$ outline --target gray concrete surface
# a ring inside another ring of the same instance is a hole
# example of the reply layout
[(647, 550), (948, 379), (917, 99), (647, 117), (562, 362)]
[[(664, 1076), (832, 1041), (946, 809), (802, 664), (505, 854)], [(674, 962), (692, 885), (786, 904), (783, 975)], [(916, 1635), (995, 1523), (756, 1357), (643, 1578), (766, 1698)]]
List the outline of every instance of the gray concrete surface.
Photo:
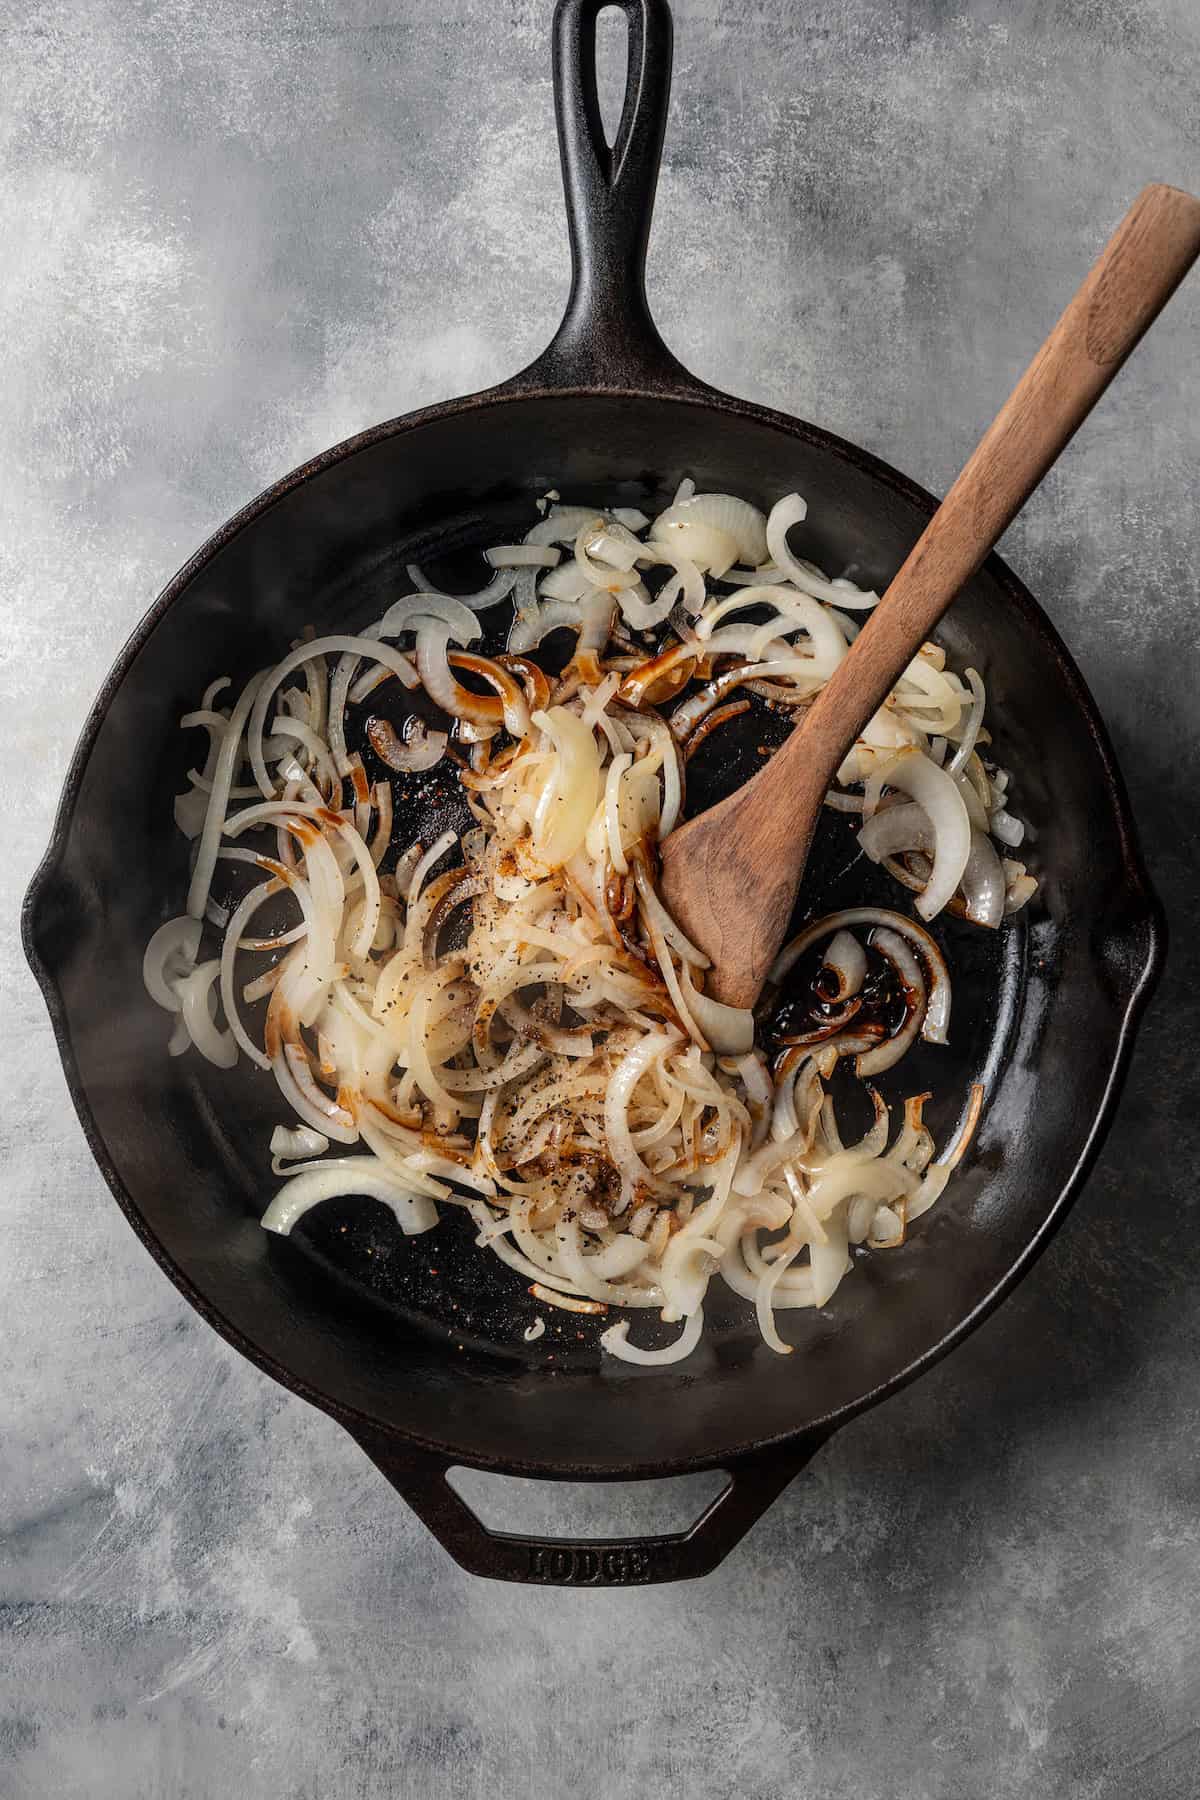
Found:
[[(1197, 356), (1200, 278), (1182, 295), (1010, 537), (1007, 551), (1065, 631), (1111, 722), (1175, 930), (1173, 959), (1105, 1158), (1068, 1227), (1018, 1295), (948, 1364), (840, 1437), (719, 1572), (701, 1585), (626, 1594), (507, 1590), (459, 1574), (338, 1430), (245, 1365), (192, 1316), (132, 1237), (88, 1159), (14, 933), (20, 895), (43, 845), (77, 725), (116, 649), (171, 571), (242, 500), (315, 449), (381, 417), (501, 377), (541, 346), (565, 294), (566, 268), (547, 67), (547, 0), (3, 0), (0, 93), (0, 541), (3, 1067), (0, 1303), (0, 1794), (7, 1800), (348, 1800), (352, 1796), (749, 1800), (1189, 1800), (1200, 1788), (1200, 1238), (1196, 1232), (1197, 848)], [(1200, 186), (1196, 0), (679, 0), (676, 89), (650, 279), (664, 333), (701, 373), (860, 439), (935, 489), (943, 487), (1128, 198), (1147, 177)], [(647, 1498), (526, 1490), (517, 1501), (548, 1524), (629, 1524)]]

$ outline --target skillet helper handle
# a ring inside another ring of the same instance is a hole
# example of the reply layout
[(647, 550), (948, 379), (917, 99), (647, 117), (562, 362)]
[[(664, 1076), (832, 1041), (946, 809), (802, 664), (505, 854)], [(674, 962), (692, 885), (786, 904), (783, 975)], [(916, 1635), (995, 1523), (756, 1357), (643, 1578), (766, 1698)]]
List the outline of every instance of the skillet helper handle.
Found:
[[(572, 285), (564, 318), (550, 346), (518, 380), (522, 387), (691, 388), (699, 386), (666, 348), (652, 320), (645, 291), (646, 256), (668, 111), (674, 29), (668, 0), (559, 0), (553, 21), (553, 67), (557, 126), (572, 259)], [(612, 147), (605, 140), (596, 79), (596, 20), (608, 4), (625, 14), (628, 28), (628, 63), (623, 110)]]
[(355, 1431), (356, 1440), (453, 1559), (470, 1574), (526, 1584), (571, 1587), (628, 1587), (696, 1578), (714, 1570), (826, 1440), (823, 1435), (731, 1464), (729, 1485), (718, 1494), (688, 1530), (667, 1535), (610, 1539), (550, 1539), (491, 1531), (445, 1479), (454, 1461)]
[(1182, 190), (1156, 183), (1141, 191), (1034, 359), (978, 445), (853, 646), (786, 747), (824, 793), (864, 721), (884, 702), (896, 679), (1067, 444), (1200, 254), (1200, 201)]

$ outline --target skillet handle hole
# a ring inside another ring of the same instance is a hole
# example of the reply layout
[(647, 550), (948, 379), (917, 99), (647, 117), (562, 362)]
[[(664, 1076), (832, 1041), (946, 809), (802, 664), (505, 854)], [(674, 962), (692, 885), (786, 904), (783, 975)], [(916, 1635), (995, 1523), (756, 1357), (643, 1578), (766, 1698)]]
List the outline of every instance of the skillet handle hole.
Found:
[(655, 1535), (685, 1531), (729, 1484), (729, 1476), (718, 1470), (637, 1482), (572, 1482), (531, 1480), (456, 1466), (448, 1472), (447, 1480), (488, 1531), (583, 1539), (630, 1535)]
[[(467, 1469), (446, 1455), (362, 1428), (353, 1434), (371, 1459), (455, 1561), (470, 1573), (507, 1581), (550, 1586), (634, 1586), (694, 1578), (713, 1571), (825, 1442), (826, 1432), (815, 1432), (733, 1462), (728, 1471), (695, 1472), (666, 1479), (612, 1483), (528, 1480)], [(577, 1536), (581, 1514), (586, 1524), (601, 1523), (610, 1533), (614, 1522), (632, 1523), (624, 1535)], [(683, 1528), (669, 1528), (687, 1505)], [(562, 1514), (576, 1529), (562, 1536)]]
[(626, 14), (616, 5), (608, 5), (599, 13), (596, 23), (596, 75), (597, 99), (605, 142), (610, 150), (614, 147), (622, 119), (629, 77), (629, 28)]

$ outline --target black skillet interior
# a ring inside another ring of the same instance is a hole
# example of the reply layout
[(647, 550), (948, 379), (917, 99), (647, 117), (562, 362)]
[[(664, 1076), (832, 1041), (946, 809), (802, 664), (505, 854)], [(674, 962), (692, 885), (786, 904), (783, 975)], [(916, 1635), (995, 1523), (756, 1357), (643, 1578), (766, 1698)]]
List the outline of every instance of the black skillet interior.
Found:
[[(883, 586), (918, 530), (926, 509), (914, 492), (796, 426), (685, 403), (545, 395), (473, 407), (469, 445), (452, 411), (386, 437), (296, 486), (192, 574), (107, 698), (61, 856), (34, 909), (34, 946), (60, 988), (79, 1074), (101, 1144), (158, 1245), (229, 1328), (330, 1400), (479, 1461), (628, 1470), (703, 1461), (810, 1426), (860, 1402), (938, 1346), (1006, 1278), (1044, 1226), (1086, 1145), (1102, 1103), (1130, 995), (1113, 952), (1147, 953), (1150, 921), (1131, 878), (1113, 778), (1072, 671), (1032, 605), (998, 565), (988, 566), (955, 607), (944, 636), (952, 657), (982, 670), (1043, 886), (1031, 915), (989, 935), (951, 921), (939, 927), (956, 978), (952, 1045), (909, 1062), (891, 1093), (932, 1086), (931, 1124), (944, 1139), (973, 1079), (984, 1080), (989, 1103), (977, 1144), (944, 1200), (901, 1252), (865, 1256), (827, 1315), (793, 1315), (787, 1329), (804, 1348), (803, 1381), (761, 1345), (745, 1305), (714, 1293), (704, 1345), (684, 1366), (650, 1373), (599, 1360), (592, 1327), (573, 1321), (528, 1348), (521, 1335), (537, 1310), (518, 1281), (473, 1247), (457, 1219), (410, 1240), (371, 1202), (330, 1203), (287, 1243), (265, 1236), (255, 1222), (271, 1189), (265, 1143), (282, 1112), (269, 1078), (165, 1057), (163, 1019), (140, 989), (140, 952), (158, 921), (178, 909), (186, 882), (186, 846), (173, 827), (171, 803), (194, 751), (175, 724), (215, 674), (244, 675), (281, 652), (304, 624), (345, 629), (378, 614), (400, 586), (405, 562), (512, 534), (549, 485), (580, 498), (657, 505), (681, 472), (763, 503), (794, 487), (810, 498), (803, 548), (822, 564)], [(826, 820), (804, 913), (853, 899), (905, 900), (857, 858), (844, 820)], [(447, 815), (427, 789), (399, 809), (400, 834), (428, 837)], [(511, 486), (509, 443), (519, 434), (532, 473), (521, 493)], [(755, 759), (761, 731), (721, 736)], [(722, 751), (712, 775), (736, 778)]]
[[(437, 1236), (417, 1243), (402, 1234), (389, 1208), (368, 1197), (327, 1201), (298, 1224), (292, 1240), (329, 1281), (330, 1290), (441, 1338), (445, 1346), (519, 1361), (533, 1368), (595, 1369), (600, 1362), (599, 1336), (610, 1320), (555, 1311), (530, 1296), (527, 1280), (476, 1247), (471, 1219), (449, 1206)], [(996, 932), (983, 932), (951, 919), (938, 928), (953, 963), (958, 1000), (954, 1052), (922, 1045), (905, 1062), (903, 1080), (883, 1083), (887, 1097), (932, 1091), (927, 1119), (942, 1145), (951, 1141), (972, 1081), (990, 1084), (1015, 1030), (1026, 930), (1024, 917)], [(384, 717), (400, 731), (414, 714), (437, 729), (448, 722), (419, 689), (411, 694), (394, 680), (347, 713), (347, 744), (362, 755), (370, 782), (387, 779), (392, 789), (393, 847), (380, 865), (386, 873), (408, 844), (427, 844), (448, 827), (464, 834), (475, 824), (450, 761), (422, 774), (394, 775), (374, 753), (365, 727), (373, 718)], [(859, 856), (850, 820), (830, 814), (815, 847), (796, 926), (820, 912), (867, 903), (907, 907), (907, 897), (890, 876)], [(701, 748), (687, 770), (688, 811), (702, 810), (750, 778), (790, 728), (786, 715), (753, 698), (751, 713), (726, 725)], [(280, 1108), (269, 1077), (248, 1078), (244, 1068), (225, 1078), (197, 1064), (190, 1072), (213, 1092), (222, 1087), (221, 1109), (253, 1167), (252, 1206), (276, 1186), (269, 1169), (267, 1113)], [(323, 612), (318, 630), (356, 630), (414, 582), (389, 561), (364, 591), (342, 599), (336, 614)], [(477, 546), (448, 551), (460, 532), (450, 529), (433, 557), (424, 552), (423, 573), (454, 591), (469, 591), (487, 582), (490, 572)], [(719, 1287), (709, 1301), (710, 1329), (748, 1349), (757, 1335), (747, 1308)], [(796, 1008), (805, 1024), (811, 958), (801, 963), (763, 1019), (768, 1044), (775, 1014), (785, 1030)], [(219, 864), (213, 896), (230, 911), (257, 877), (240, 865)], [(848, 1078), (837, 1092), (849, 1140), (870, 1121), (861, 1086)], [(525, 502), (494, 508), (491, 537), (522, 534), (539, 514)], [(512, 617), (511, 603), (505, 600), (481, 616), (483, 650), (504, 650)], [(189, 740), (159, 764), (160, 779), (185, 787)], [(638, 1320), (635, 1341), (658, 1345), (678, 1334), (648, 1314)], [(569, 651), (573, 635), (566, 631), (546, 643), (540, 659), (552, 673)], [(275, 920), (261, 916), (259, 930), (282, 929), (293, 921), (285, 898)], [(640, 486), (637, 498), (652, 509), (666, 503), (663, 489)], [(248, 1023), (261, 1039), (266, 1001), (246, 1010)], [(541, 1315), (547, 1335), (531, 1344), (523, 1334)], [(248, 954), (243, 977), (262, 971), (264, 961)], [(799, 1343), (806, 1340), (803, 1315), (790, 1315)], [(165, 786), (161, 804), (169, 810), (170, 788)], [(460, 859), (450, 850), (441, 868)], [(180, 887), (187, 877), (178, 853)]]
[[(764, 505), (795, 488), (810, 501), (801, 546), (818, 564), (883, 589), (927, 520), (934, 501), (877, 460), (810, 427), (705, 389), (666, 352), (645, 308), (644, 257), (669, 88), (671, 26), (666, 0), (618, 0), (630, 21), (630, 81), (615, 148), (604, 145), (595, 93), (593, 27), (602, 0), (561, 0), (555, 18), (556, 95), (575, 275), (565, 322), (543, 358), (505, 387), (378, 427), (299, 470), (223, 529), (173, 581), (122, 654), (84, 730), (47, 858), (28, 894), (24, 941), (50, 1008), (74, 1098), (100, 1166), (138, 1233), (199, 1312), (262, 1368), (348, 1425), (466, 1566), (516, 1579), (621, 1581), (668, 1578), (709, 1568), (834, 1425), (898, 1386), (959, 1339), (1021, 1274), (1073, 1197), (1110, 1115), (1133, 1028), (1160, 958), (1158, 910), (1141, 871), (1122, 787), (1089, 695), (1040, 609), (995, 557), (956, 602), (941, 634), (955, 665), (979, 668), (1042, 888), (1029, 913), (996, 934), (940, 923), (956, 982), (951, 1047), (908, 1060), (889, 1094), (931, 1087), (930, 1123), (944, 1142), (977, 1078), (988, 1101), (979, 1137), (943, 1199), (900, 1251), (865, 1256), (828, 1311), (785, 1321), (803, 1355), (784, 1362), (762, 1346), (746, 1307), (713, 1286), (702, 1347), (684, 1364), (649, 1371), (598, 1357), (594, 1328), (551, 1315), (547, 1337), (525, 1346), (533, 1302), (453, 1219), (409, 1241), (371, 1201), (330, 1203), (283, 1242), (257, 1225), (270, 1188), (265, 1144), (284, 1113), (267, 1076), (167, 1058), (163, 1016), (146, 998), (139, 973), (145, 940), (184, 901), (188, 852), (172, 821), (172, 801), (196, 752), (177, 722), (217, 674), (240, 678), (280, 656), (304, 625), (345, 630), (377, 616), (400, 590), (409, 560), (473, 579), (479, 547), (514, 535), (550, 486), (568, 499), (656, 508), (683, 474)], [(562, 1553), (482, 1534), (439, 1480), (450, 1462), (549, 1476), (645, 1476), (707, 1466), (753, 1468), (712, 1524), (602, 1569), (586, 1546)], [(905, 900), (854, 855), (845, 821), (826, 819), (801, 901), (804, 914), (852, 899)], [(693, 772), (693, 804), (755, 765), (763, 727), (732, 725)], [(426, 839), (454, 807), (435, 776), (398, 805), (398, 829)]]

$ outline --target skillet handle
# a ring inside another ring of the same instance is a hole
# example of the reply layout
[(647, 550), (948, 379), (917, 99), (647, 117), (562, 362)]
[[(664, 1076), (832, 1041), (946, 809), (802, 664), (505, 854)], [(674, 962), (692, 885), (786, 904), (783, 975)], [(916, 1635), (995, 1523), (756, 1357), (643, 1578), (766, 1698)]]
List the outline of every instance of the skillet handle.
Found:
[[(553, 64), (557, 125), (572, 258), (572, 286), (562, 323), (546, 352), (505, 387), (515, 390), (578, 387), (706, 392), (666, 348), (653, 322), (645, 293), (645, 263), (670, 94), (673, 30), (668, 0), (558, 0), (553, 26)], [(628, 68), (622, 114), (613, 146), (607, 145), (599, 106), (596, 75), (596, 20), (610, 3), (624, 13), (628, 27)]]
[(687, 1531), (659, 1536), (585, 1540), (551, 1539), (491, 1531), (445, 1479), (453, 1460), (398, 1444), (394, 1440), (356, 1430), (355, 1439), (455, 1561), (470, 1573), (499, 1580), (539, 1585), (575, 1587), (625, 1587), (696, 1578), (713, 1571), (827, 1439), (821, 1435), (729, 1465), (729, 1483)]

